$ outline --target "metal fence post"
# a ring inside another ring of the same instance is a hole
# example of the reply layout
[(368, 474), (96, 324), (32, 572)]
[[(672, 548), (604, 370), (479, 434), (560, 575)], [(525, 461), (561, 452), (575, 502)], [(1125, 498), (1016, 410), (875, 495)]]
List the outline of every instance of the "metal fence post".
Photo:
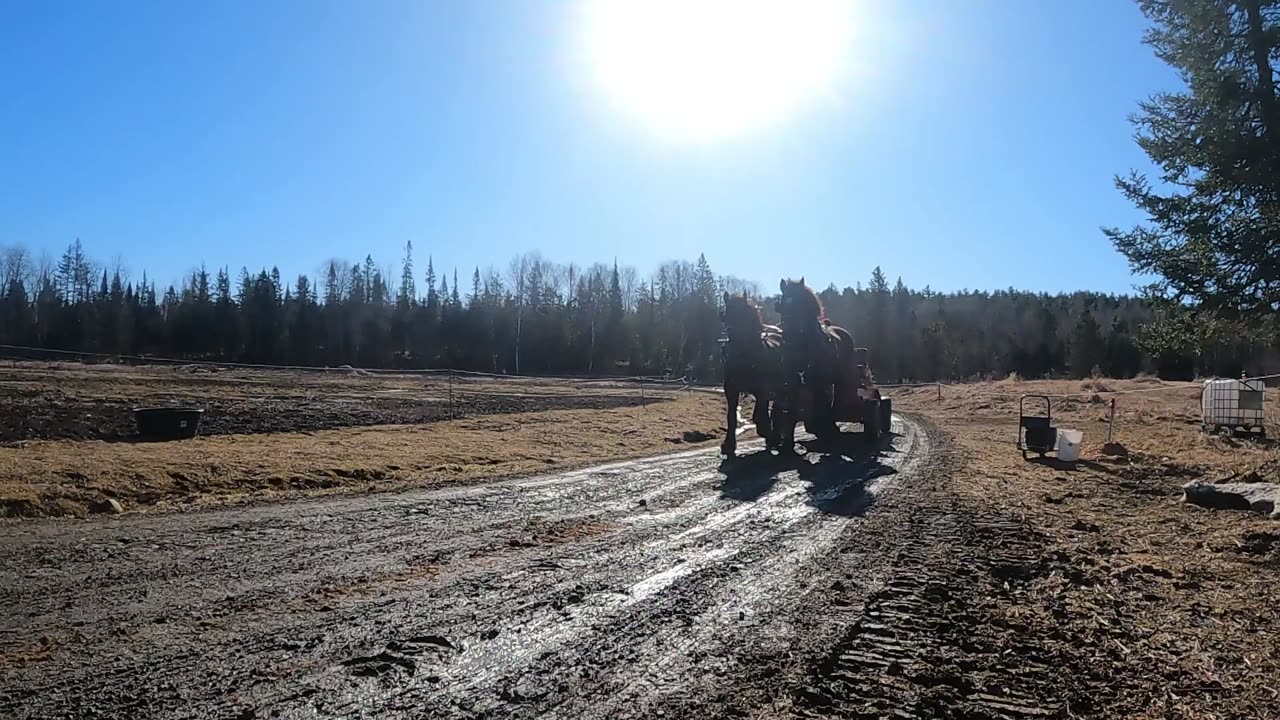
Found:
[(942, 400), (942, 386), (939, 380), (936, 384), (937, 390), (937, 398), (939, 402)]
[(454, 400), (454, 374), (452, 369), (450, 369), (448, 375), (448, 381), (449, 419), (455, 419)]
[(1116, 398), (1112, 397), (1110, 402), (1109, 421), (1107, 443), (1110, 444), (1113, 440), (1113, 436), (1116, 402)]

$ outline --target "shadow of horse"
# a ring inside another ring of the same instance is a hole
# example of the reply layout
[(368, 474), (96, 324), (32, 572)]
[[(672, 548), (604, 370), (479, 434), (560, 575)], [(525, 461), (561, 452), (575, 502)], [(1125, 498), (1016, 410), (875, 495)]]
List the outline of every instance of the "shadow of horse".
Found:
[(772, 489), (780, 474), (795, 467), (793, 460), (782, 456), (773, 455), (770, 451), (762, 449), (749, 455), (741, 455), (735, 458), (728, 458), (721, 462), (719, 468), (724, 477), (720, 490), (722, 498), (745, 502), (756, 500)]
[(824, 443), (814, 440), (802, 441), (806, 448), (821, 448), (821, 453), (811, 451), (804, 455), (774, 455), (765, 450), (722, 462), (719, 468), (725, 477), (719, 491), (722, 498), (742, 502), (753, 502), (765, 495), (777, 484), (783, 474), (793, 470), (804, 485), (808, 504), (825, 514), (850, 517), (863, 515), (874, 502), (875, 496), (867, 490), (867, 484), (877, 478), (897, 473), (896, 469), (880, 461), (883, 454), (897, 453), (886, 436), (874, 444), (858, 434), (845, 434)]

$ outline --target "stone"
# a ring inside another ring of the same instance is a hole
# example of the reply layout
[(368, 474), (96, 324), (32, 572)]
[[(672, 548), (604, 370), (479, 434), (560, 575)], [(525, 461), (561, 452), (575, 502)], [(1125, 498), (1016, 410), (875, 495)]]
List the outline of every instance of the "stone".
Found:
[(124, 512), (123, 507), (120, 502), (113, 498), (106, 498), (92, 502), (88, 508), (91, 513), (100, 514), (120, 514)]
[(1236, 482), (1217, 484), (1194, 481), (1183, 486), (1184, 494), (1184, 502), (1213, 509), (1244, 510), (1266, 515), (1272, 519), (1280, 519), (1280, 483), (1252, 482)]

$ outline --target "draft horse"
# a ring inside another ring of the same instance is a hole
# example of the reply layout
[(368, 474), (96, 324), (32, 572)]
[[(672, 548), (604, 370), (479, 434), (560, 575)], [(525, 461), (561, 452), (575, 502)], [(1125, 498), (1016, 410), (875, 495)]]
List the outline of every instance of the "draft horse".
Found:
[(784, 381), (775, 410), (779, 447), (784, 451), (794, 452), (795, 422), (804, 418), (806, 429), (822, 440), (833, 439), (839, 432), (836, 420), (837, 385), (854, 361), (855, 353), (854, 338), (849, 331), (828, 321), (820, 299), (805, 283), (802, 276), (799, 281), (785, 279), (780, 282), (780, 293), (777, 308), (782, 318), (782, 356)]
[(737, 418), (740, 395), (744, 393), (754, 396), (756, 401), (753, 416), (757, 434), (772, 444), (774, 433), (768, 406), (780, 388), (783, 378), (782, 337), (779, 327), (763, 323), (759, 310), (746, 295), (731, 295), (726, 291), (723, 296), (724, 308), (720, 316), (728, 338), (722, 343), (721, 350), (724, 372), (724, 392), (727, 406), (726, 419), (727, 433), (720, 450), (727, 457), (734, 457), (736, 450)]

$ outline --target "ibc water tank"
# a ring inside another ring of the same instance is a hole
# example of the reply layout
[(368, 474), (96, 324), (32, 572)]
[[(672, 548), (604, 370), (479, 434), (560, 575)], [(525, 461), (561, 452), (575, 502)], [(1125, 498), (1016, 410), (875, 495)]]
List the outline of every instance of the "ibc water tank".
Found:
[(1252, 429), (1262, 430), (1264, 423), (1263, 403), (1265, 386), (1262, 380), (1241, 380), (1218, 378), (1205, 381), (1202, 391), (1202, 423), (1207, 429), (1221, 427)]

